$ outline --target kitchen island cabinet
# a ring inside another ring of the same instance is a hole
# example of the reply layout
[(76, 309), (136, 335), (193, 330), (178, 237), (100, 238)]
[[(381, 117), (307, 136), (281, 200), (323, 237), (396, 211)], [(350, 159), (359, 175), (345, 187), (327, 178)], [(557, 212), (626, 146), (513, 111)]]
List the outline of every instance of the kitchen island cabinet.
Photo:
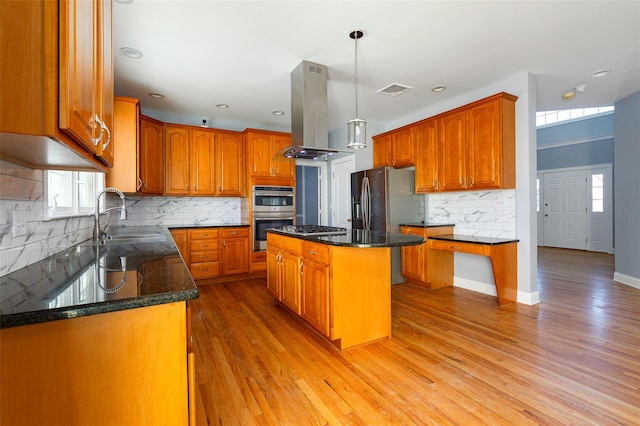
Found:
[[(430, 248), (426, 242), (418, 246), (402, 247), (402, 274), (408, 283), (431, 289), (435, 289), (453, 285), (453, 268), (454, 266), (452, 253), (448, 253)], [(449, 224), (422, 224), (410, 225), (406, 224), (399, 227), (402, 234), (413, 235), (423, 237), (426, 241), (430, 236), (453, 233), (453, 225)]]
[(166, 229), (155, 227), (131, 227), (112, 230), (113, 235), (121, 231), (121, 236), (146, 234), (154, 236), (144, 241), (95, 245), (88, 241), (0, 278), (3, 297), (0, 301), (0, 386), (0, 425), (44, 424), (49, 425), (88, 424), (92, 425), (193, 424), (194, 418), (189, 402), (194, 391), (194, 369), (188, 301), (199, 296), (197, 288)]
[[(362, 345), (391, 335), (391, 248), (420, 244), (424, 242), (423, 237), (355, 230), (342, 235), (320, 236), (301, 236), (270, 230), (267, 235), (267, 287), (277, 300), (301, 318), (311, 327), (340, 350)], [(300, 246), (300, 269), (291, 278), (283, 272), (282, 263), (277, 263), (278, 255), (285, 246), (294, 247)], [(287, 303), (283, 303), (283, 294), (300, 294), (300, 312)]]

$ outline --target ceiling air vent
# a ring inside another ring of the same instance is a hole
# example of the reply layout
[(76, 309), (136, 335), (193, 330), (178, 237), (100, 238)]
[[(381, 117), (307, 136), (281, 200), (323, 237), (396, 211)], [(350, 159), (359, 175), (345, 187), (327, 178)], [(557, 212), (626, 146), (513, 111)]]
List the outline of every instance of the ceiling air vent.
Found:
[(378, 93), (395, 97), (400, 95), (412, 89), (412, 87), (396, 83), (392, 83), (381, 89), (376, 92)]

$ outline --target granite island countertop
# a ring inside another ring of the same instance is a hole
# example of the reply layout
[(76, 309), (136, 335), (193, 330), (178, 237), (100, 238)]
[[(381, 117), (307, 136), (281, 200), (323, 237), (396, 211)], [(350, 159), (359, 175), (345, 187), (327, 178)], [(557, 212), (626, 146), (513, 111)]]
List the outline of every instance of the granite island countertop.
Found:
[(111, 234), (120, 237), (157, 234), (157, 238), (147, 239), (141, 242), (111, 243), (97, 246), (90, 240), (78, 244), (49, 257), (0, 278), (0, 329), (43, 322), (194, 299), (199, 296), (198, 289), (181, 257), (167, 228), (159, 226), (133, 226), (114, 229)]
[(419, 245), (425, 242), (424, 238), (418, 236), (398, 233), (390, 233), (361, 230), (348, 230), (346, 233), (337, 235), (303, 235), (280, 231), (275, 229), (270, 229), (266, 232), (271, 232), (286, 236), (323, 243), (329, 245), (348, 247), (368, 248), (397, 247)]

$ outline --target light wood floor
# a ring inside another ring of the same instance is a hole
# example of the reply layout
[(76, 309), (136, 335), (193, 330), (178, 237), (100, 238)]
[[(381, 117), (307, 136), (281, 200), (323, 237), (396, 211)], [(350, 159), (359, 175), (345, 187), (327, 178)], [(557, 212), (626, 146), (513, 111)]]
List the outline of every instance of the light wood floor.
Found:
[(393, 338), (340, 353), (276, 303), (265, 291), (263, 279), (200, 286), (201, 297), (192, 303), (196, 354), (197, 410), (198, 425), (295, 425), (340, 424), (368, 425), (399, 424), (519, 425), (524, 424), (563, 425), (640, 424), (640, 290), (612, 282), (614, 256), (549, 248), (539, 250), (539, 289), (542, 303), (535, 306), (511, 304), (499, 308), (495, 298), (458, 288), (448, 288), (432, 291), (406, 285), (392, 286)]

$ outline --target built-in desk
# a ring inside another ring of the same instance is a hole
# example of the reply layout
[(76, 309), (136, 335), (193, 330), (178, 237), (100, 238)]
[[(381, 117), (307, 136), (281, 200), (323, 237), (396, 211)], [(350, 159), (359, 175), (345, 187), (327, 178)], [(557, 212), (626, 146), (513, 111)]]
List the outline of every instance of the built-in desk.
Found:
[(489, 257), (491, 261), (499, 304), (503, 305), (511, 302), (515, 302), (517, 298), (517, 243), (520, 241), (516, 239), (510, 239), (450, 234), (428, 236), (428, 245), (430, 249), (475, 254)]

